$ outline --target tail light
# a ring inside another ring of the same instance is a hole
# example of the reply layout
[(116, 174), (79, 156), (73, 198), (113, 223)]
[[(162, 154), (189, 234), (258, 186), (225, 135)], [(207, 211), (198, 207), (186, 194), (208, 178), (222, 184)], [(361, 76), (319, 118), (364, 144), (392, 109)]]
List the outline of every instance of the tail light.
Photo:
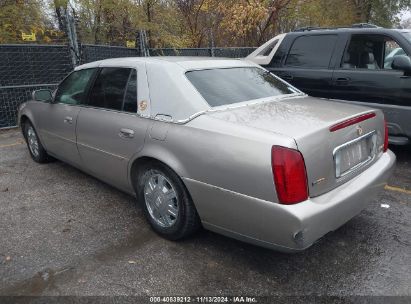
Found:
[(384, 137), (384, 141), (383, 152), (386, 152), (388, 149), (388, 129), (386, 120), (384, 118), (384, 130), (385, 132)]
[(272, 168), (276, 190), (280, 203), (289, 205), (298, 203), (307, 199), (308, 197), (307, 175), (304, 160), (302, 155), (299, 151), (279, 146), (272, 146)]

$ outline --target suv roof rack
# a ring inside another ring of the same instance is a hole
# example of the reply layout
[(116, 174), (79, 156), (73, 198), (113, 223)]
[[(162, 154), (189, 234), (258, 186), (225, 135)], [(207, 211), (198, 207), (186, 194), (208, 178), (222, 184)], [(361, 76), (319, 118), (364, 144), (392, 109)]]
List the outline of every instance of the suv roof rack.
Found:
[(373, 24), (367, 23), (356, 23), (358, 24), (354, 24), (350, 27), (355, 28), (377, 28), (379, 27)]
[(296, 32), (300, 32), (316, 30), (333, 30), (340, 29), (359, 28), (379, 28), (379, 27), (373, 24), (367, 23), (358, 23), (350, 26), (334, 27), (314, 27), (310, 26), (298, 28), (293, 31)]

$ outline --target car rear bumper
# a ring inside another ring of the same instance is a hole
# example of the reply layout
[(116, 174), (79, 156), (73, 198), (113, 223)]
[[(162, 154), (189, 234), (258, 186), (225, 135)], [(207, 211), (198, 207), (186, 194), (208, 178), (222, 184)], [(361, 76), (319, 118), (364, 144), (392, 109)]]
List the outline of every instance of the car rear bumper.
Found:
[(392, 152), (388, 151), (382, 155), (378, 161), (365, 171), (348, 182), (329, 192), (295, 205), (283, 205), (258, 199), (203, 183), (186, 178), (184, 181), (192, 197), (205, 228), (243, 241), (278, 250), (290, 252), (303, 250), (310, 246), (327, 233), (336, 229), (348, 221), (366, 207), (384, 186), (387, 180), (393, 171), (396, 157)]

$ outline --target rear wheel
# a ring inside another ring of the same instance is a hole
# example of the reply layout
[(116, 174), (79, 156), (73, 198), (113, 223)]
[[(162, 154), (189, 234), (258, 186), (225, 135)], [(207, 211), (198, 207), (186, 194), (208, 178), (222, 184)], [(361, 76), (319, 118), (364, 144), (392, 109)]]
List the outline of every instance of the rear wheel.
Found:
[(143, 203), (144, 212), (147, 219), (154, 230), (159, 234), (167, 239), (176, 240), (184, 238), (194, 233), (200, 226), (200, 220), (193, 203), (184, 185), (179, 177), (170, 168), (160, 163), (150, 162), (143, 165), (139, 168), (136, 180), (136, 188), (138, 200)]
[(49, 161), (50, 159), (46, 151), (42, 145), (36, 132), (31, 122), (27, 121), (24, 125), (24, 133), (28, 148), (31, 156), (33, 160), (39, 163), (45, 163)]

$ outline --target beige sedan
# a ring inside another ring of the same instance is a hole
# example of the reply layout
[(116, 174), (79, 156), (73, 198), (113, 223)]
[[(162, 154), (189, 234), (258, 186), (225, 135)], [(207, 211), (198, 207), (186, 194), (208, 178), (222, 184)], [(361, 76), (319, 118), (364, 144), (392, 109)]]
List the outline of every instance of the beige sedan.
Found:
[(100, 61), (80, 66), (62, 81), (54, 93), (47, 90), (34, 91), (34, 100), (23, 104), (19, 111), (19, 120), (32, 158), (41, 164), (56, 157), (136, 197), (143, 207), (148, 221), (155, 231), (167, 238), (175, 240), (187, 237), (201, 227), (248, 242), (284, 251), (295, 251), (307, 248), (325, 234), (336, 229), (364, 209), (384, 185), (394, 166), (396, 156), (388, 149), (387, 132), (382, 111), (341, 103), (332, 103), (316, 98), (309, 97), (256, 64), (240, 60), (175, 57), (125, 58)]

